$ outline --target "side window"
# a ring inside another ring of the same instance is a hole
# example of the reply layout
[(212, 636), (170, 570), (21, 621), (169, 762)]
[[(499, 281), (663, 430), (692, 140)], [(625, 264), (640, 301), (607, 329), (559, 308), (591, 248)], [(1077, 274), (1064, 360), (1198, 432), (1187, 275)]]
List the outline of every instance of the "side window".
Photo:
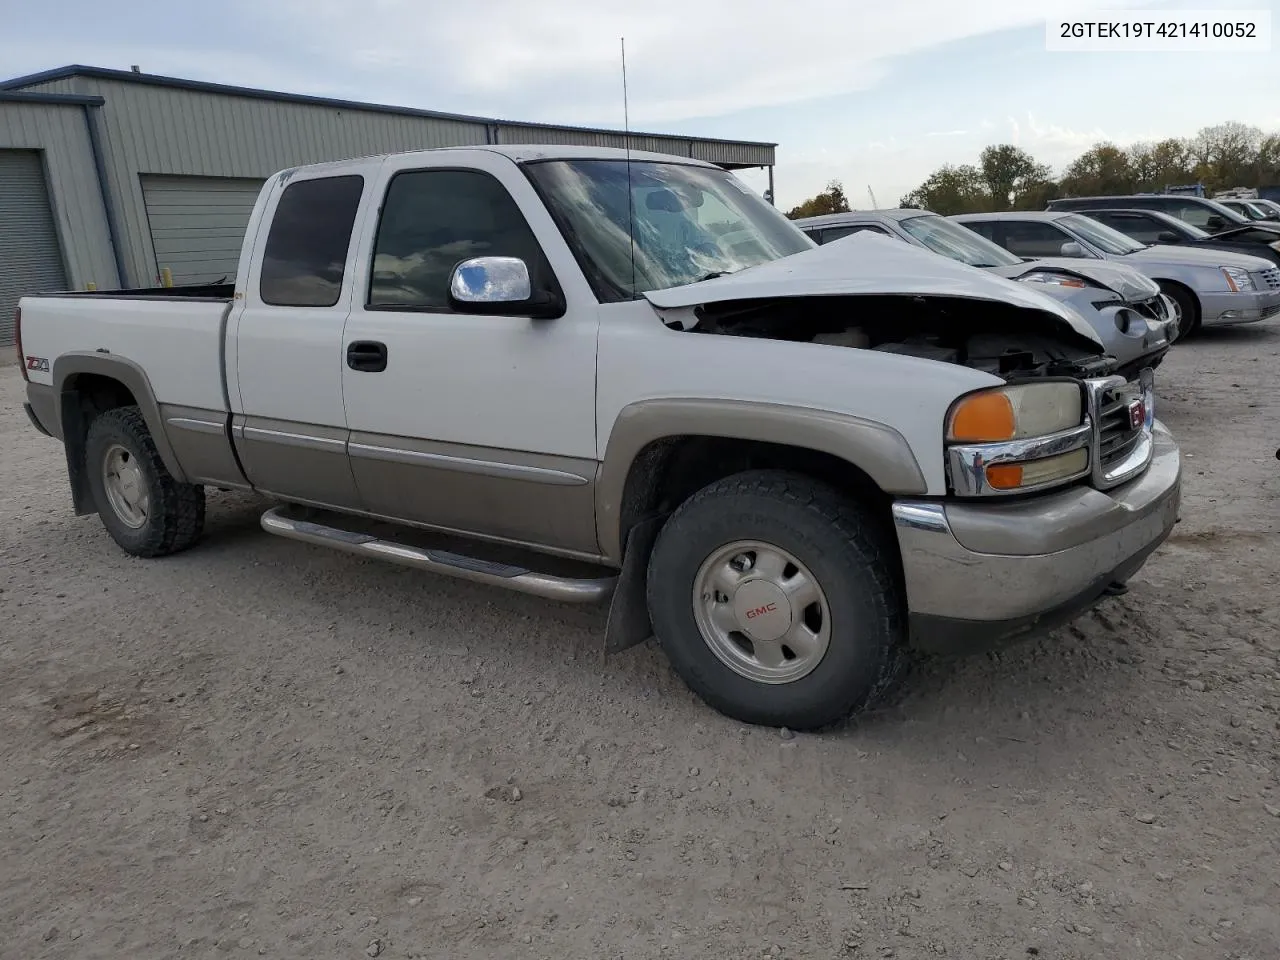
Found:
[(962, 226), (975, 232), (987, 239), (993, 242), (997, 242), (996, 237), (997, 223), (993, 221), (967, 221), (962, 223)]
[(521, 258), (528, 265), (535, 290), (555, 285), (548, 262), (515, 201), (497, 179), (483, 172), (462, 170), (421, 170), (397, 173), (389, 184), (375, 241), (368, 307), (388, 309), (415, 309), (449, 313), (448, 289), (453, 268), (461, 261), (480, 256), (509, 256)]
[(1192, 204), (1180, 204), (1173, 214), (1191, 225), (1203, 228), (1209, 219), (1210, 213), (1208, 209)]
[(858, 232), (870, 232), (889, 237), (894, 236), (888, 231), (876, 225), (857, 225), (833, 228), (824, 232), (824, 242), (829, 242)]
[(854, 233), (859, 232), (860, 228), (855, 226), (840, 226), (826, 229), (822, 231), (822, 243), (828, 243), (848, 236)]
[(1023, 257), (1061, 257), (1061, 247), (1072, 238), (1051, 224), (1031, 221), (1004, 221), (1004, 246), (1013, 254)]
[(285, 188), (277, 205), (266, 243), (260, 281), (260, 295), (264, 303), (279, 306), (310, 307), (330, 307), (338, 303), (352, 231), (364, 184), (363, 176), (352, 175), (295, 181)]
[(823, 235), (823, 231), (814, 228), (806, 229), (802, 228), (802, 230), (811, 240), (820, 245), (826, 242)]
[(1141, 215), (1104, 212), (1095, 212), (1089, 216), (1141, 243), (1156, 243), (1160, 233), (1164, 232), (1167, 228), (1153, 218)]

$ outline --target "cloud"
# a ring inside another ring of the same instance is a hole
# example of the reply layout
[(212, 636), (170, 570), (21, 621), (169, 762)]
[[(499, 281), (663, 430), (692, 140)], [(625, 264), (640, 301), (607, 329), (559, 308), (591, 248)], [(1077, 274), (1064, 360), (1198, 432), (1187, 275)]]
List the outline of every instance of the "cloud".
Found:
[(981, 4), (957, 4), (950, 0), (916, 0), (892, 5), (832, 4), (827, 0), (794, 0), (781, 9), (775, 0), (654, 0), (638, 5), (607, 5), (594, 0), (563, 0), (535, 5), (524, 0), (477, 0), (468, 4), (423, 3), (419, 0), (281, 0), (254, 14), (262, 39), (287, 36), (307, 49), (329, 74), (360, 71), (396, 102), (438, 99), (447, 90), (455, 107), (532, 119), (595, 123), (622, 119), (619, 37), (626, 37), (632, 123), (653, 125), (844, 94), (870, 88), (881, 80), (895, 56), (1003, 29), (1038, 24), (1050, 13), (1078, 13), (1117, 4), (1113, 0), (986, 0)]
[(946, 137), (963, 136), (968, 135), (969, 131), (961, 129), (956, 130), (932, 131), (925, 134), (929, 137)]

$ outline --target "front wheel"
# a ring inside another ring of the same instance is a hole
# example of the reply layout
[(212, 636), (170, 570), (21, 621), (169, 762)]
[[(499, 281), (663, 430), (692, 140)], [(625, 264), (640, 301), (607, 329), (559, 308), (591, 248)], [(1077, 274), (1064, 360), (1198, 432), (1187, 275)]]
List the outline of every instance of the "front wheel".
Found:
[(750, 471), (708, 485), (679, 507), (662, 529), (651, 556), (648, 571), (648, 604), (655, 633), (677, 672), (704, 701), (726, 715), (745, 722), (812, 730), (842, 720), (873, 701), (899, 672), (905, 658), (903, 607), (891, 537), (870, 513), (829, 486), (804, 476), (780, 471)]
[(1177, 343), (1199, 330), (1202, 321), (1198, 300), (1190, 291), (1179, 285), (1159, 280), (1159, 285), (1162, 291), (1173, 302), (1177, 321)]
[(164, 465), (142, 416), (136, 405), (108, 410), (91, 421), (85, 443), (85, 464), (92, 497), (104, 527), (120, 547), (134, 556), (157, 557), (175, 553), (192, 545), (202, 533), (205, 516), (205, 499), (203, 487), (176, 482)]

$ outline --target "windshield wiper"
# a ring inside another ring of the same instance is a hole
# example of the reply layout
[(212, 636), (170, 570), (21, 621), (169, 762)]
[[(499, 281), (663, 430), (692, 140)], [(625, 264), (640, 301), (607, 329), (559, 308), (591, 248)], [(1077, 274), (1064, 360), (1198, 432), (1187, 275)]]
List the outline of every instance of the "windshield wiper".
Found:
[(693, 282), (698, 283), (717, 278), (729, 275), (735, 271), (712, 271), (698, 278)]

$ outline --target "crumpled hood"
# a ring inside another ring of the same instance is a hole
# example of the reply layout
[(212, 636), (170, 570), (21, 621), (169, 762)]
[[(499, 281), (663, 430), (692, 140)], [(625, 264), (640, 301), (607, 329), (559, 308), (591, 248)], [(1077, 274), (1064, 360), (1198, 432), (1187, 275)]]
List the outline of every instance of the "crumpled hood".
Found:
[(1132, 267), (1116, 262), (1059, 257), (1055, 258), (1041, 258), (1008, 268), (999, 268), (1001, 275), (1013, 279), (1038, 270), (1050, 270), (1074, 274), (1086, 280), (1111, 290), (1128, 303), (1142, 302), (1156, 296), (1160, 291), (1158, 284)]
[(1273, 265), (1269, 260), (1232, 251), (1157, 244), (1126, 255), (1113, 262), (1125, 263), (1130, 262), (1136, 267), (1164, 263), (1188, 266), (1199, 266), (1216, 267), (1229, 266), (1253, 272), (1270, 269)]
[(863, 232), (820, 246), (718, 278), (643, 294), (658, 309), (676, 309), (734, 300), (788, 297), (854, 295), (893, 295), (950, 296), (1007, 303), (1048, 314), (1064, 322), (1076, 334), (1102, 347), (1102, 341), (1078, 312), (1029, 284), (1005, 279), (986, 270), (972, 267), (898, 240)]

